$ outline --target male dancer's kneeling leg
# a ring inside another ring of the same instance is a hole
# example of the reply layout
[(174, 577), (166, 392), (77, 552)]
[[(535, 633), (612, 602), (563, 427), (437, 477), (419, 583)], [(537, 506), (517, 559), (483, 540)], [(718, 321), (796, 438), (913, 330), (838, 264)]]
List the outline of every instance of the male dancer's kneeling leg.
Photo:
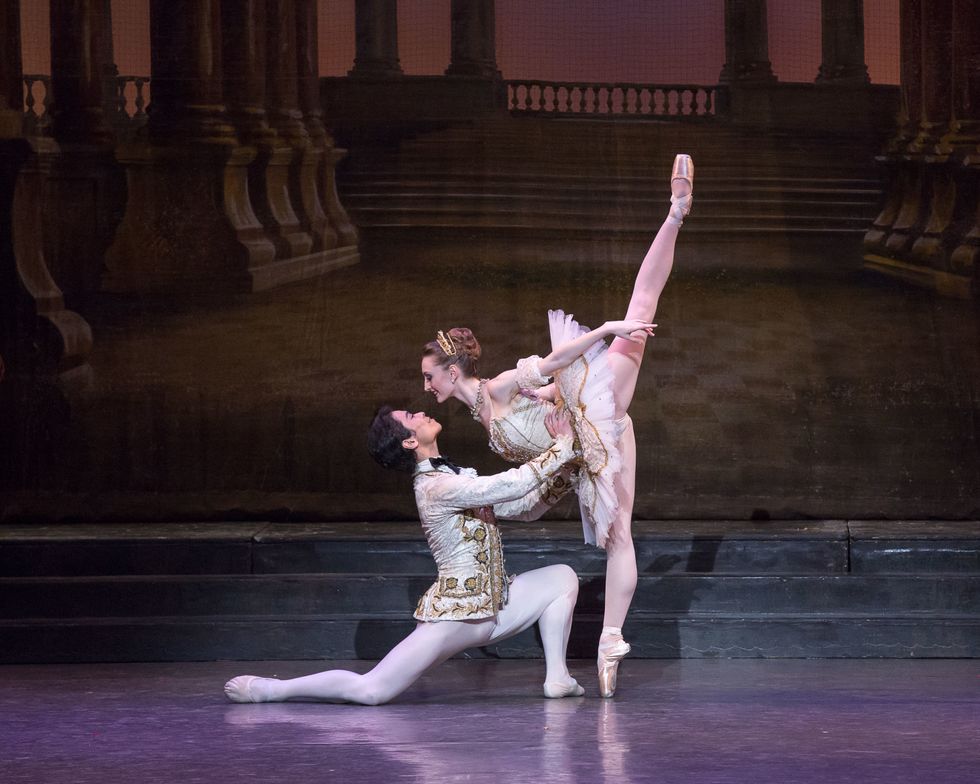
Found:
[(420, 621), (414, 630), (365, 675), (336, 669), (287, 680), (246, 675), (234, 678), (225, 685), (225, 694), (234, 702), (265, 702), (307, 698), (375, 705), (388, 702), (406, 689), (427, 670), (468, 648), (491, 644), (518, 634), (537, 622), (541, 634), (546, 664), (545, 697), (581, 696), (585, 691), (568, 673), (565, 657), (579, 582), (571, 567), (558, 564), (523, 573), (508, 583), (496, 523), (497, 517), (524, 520), (536, 519), (568, 491), (577, 458), (567, 415), (559, 408), (549, 419), (548, 426), (556, 440), (553, 447), (522, 466), (493, 476), (479, 477), (473, 469), (461, 469), (440, 458), (436, 439), (442, 425), (425, 415), (383, 407), (376, 415), (369, 432), (369, 448), (376, 460), (386, 467), (412, 472), (420, 519), (439, 570), (439, 578), (421, 598), (414, 616)]

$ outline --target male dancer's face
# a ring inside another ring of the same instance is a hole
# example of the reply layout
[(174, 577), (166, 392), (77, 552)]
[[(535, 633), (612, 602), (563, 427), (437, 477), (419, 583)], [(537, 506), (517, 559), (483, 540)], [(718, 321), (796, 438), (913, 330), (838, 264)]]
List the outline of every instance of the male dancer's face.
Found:
[[(436, 439), (442, 428), (441, 424), (423, 412), (412, 413), (402, 410), (395, 410), (390, 414), (394, 420), (413, 433), (413, 439), (408, 439), (403, 444), (409, 449), (414, 449), (420, 447), (429, 447), (435, 444)], [(410, 446), (407, 442), (413, 440), (417, 443)]]

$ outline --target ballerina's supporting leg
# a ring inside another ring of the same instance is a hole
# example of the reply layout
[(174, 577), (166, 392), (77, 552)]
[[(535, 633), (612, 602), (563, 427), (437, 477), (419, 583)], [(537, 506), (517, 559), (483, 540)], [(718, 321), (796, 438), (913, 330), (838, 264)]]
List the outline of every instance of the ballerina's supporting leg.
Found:
[(331, 670), (287, 680), (241, 676), (230, 681), (225, 688), (227, 696), (235, 702), (276, 702), (296, 698), (316, 699), (375, 705), (388, 702), (409, 687), (428, 669), (467, 649), (510, 637), (538, 622), (544, 644), (547, 670), (545, 691), (548, 696), (575, 696), (583, 692), (567, 672), (565, 654), (578, 585), (577, 577), (568, 566), (554, 565), (518, 575), (510, 586), (510, 600), (495, 620), (430, 622), (418, 624), (413, 632), (398, 644), (369, 673), (359, 674), (344, 670)]

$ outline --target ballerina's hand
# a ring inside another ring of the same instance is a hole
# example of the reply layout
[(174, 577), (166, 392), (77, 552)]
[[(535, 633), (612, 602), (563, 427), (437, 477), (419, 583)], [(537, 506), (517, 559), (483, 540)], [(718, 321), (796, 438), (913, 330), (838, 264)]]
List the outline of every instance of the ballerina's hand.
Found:
[(544, 422), (549, 433), (554, 439), (561, 435), (573, 435), (570, 416), (567, 410), (564, 406), (558, 406), (546, 415)]
[(653, 329), (658, 325), (638, 319), (628, 319), (621, 321), (612, 321), (606, 322), (605, 327), (611, 335), (623, 338), (632, 342), (639, 342), (647, 336), (654, 336)]

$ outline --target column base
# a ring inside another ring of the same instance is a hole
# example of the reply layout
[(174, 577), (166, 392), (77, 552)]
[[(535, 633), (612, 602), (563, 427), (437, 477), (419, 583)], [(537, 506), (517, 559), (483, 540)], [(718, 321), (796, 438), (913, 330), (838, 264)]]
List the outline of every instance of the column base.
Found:
[(119, 293), (202, 287), (233, 290), (250, 289), (250, 269), (273, 261), (277, 251), (253, 212), (247, 190), (247, 167), (257, 154), (254, 148), (219, 145), (168, 147), (143, 144), (120, 147), (116, 157), (126, 170), (128, 186), (126, 213), (107, 254), (103, 290)]
[(313, 246), (313, 238), (304, 229), (294, 208), (290, 184), (293, 169), (299, 154), (291, 145), (271, 148), (259, 148), (258, 156), (250, 165), (250, 193), (257, 216), (276, 246), (276, 258), (281, 259), (309, 255)]
[(9, 212), (2, 218), (11, 230), (5, 234), (0, 233), (0, 279), (4, 287), (0, 295), (0, 350), (11, 373), (57, 376), (85, 367), (92, 347), (92, 333), (89, 324), (77, 313), (66, 308), (63, 295), (50, 273), (43, 249), (44, 230), (42, 212), (52, 164), (58, 153), (58, 146), (50, 139), (9, 139), (0, 144), (0, 201)]

